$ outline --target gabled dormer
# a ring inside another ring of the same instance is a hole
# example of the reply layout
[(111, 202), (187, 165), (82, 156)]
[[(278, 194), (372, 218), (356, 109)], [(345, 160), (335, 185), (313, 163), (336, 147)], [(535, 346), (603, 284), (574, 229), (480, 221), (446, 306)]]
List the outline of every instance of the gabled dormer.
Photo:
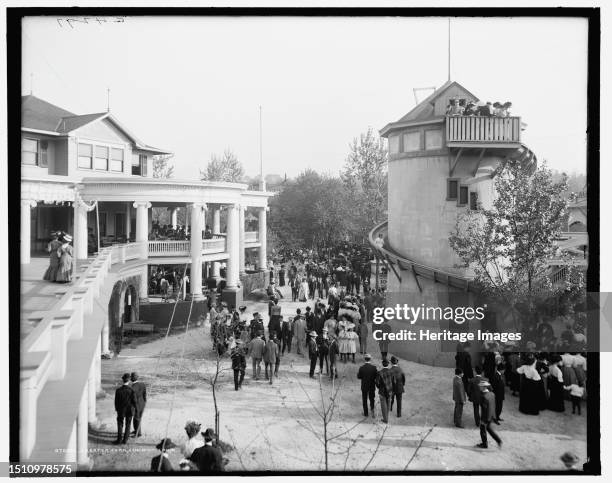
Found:
[(74, 179), (95, 176), (131, 176), (152, 177), (152, 156), (170, 153), (166, 150), (162, 150), (143, 143), (130, 132), (109, 112), (104, 112), (81, 115), (77, 115), (30, 95), (22, 97), (22, 173), (27, 177), (67, 176)]

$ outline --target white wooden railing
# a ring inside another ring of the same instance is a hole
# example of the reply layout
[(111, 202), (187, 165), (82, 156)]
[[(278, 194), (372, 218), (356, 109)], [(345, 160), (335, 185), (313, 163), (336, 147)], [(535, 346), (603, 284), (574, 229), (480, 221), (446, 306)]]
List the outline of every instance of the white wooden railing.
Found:
[[(186, 256), (190, 256), (191, 250), (191, 242), (188, 240), (154, 240), (148, 241), (148, 257)], [(226, 239), (224, 238), (202, 239), (202, 252), (207, 254), (224, 252), (226, 248)]]
[(520, 117), (493, 117), (471, 116), (447, 116), (446, 121), (446, 136), (447, 142), (472, 142), (495, 143), (516, 143), (520, 142), (521, 136), (521, 124)]
[(188, 256), (190, 252), (190, 240), (156, 240), (154, 241), (148, 241), (148, 257), (165, 256)]

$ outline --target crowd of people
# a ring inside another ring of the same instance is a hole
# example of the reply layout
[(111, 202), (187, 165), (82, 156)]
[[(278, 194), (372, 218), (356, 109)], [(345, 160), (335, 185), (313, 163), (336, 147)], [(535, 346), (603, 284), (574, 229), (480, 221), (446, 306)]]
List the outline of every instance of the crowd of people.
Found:
[(161, 296), (163, 302), (167, 302), (172, 294), (175, 300), (181, 297), (181, 290), (182, 284), (185, 284), (185, 293), (190, 293), (189, 276), (187, 272), (182, 273), (173, 266), (168, 267), (162, 266), (158, 266), (155, 272), (151, 273), (149, 277), (149, 294)]
[(337, 363), (355, 363), (356, 351), (366, 354), (368, 335), (367, 314), (384, 302), (382, 290), (371, 292), (367, 289), (364, 296), (347, 294), (342, 286), (339, 291), (336, 282), (332, 282), (326, 300), (316, 299), (313, 309), (307, 305), (303, 313), (299, 307), (294, 315), (283, 317), (279, 303), (279, 292), (272, 282), (268, 288), (269, 297), (268, 312), (269, 323), (266, 330), (263, 314), (255, 312), (249, 322), (244, 317), (246, 306), (241, 306), (236, 310), (220, 300), (212, 306), (209, 312), (212, 347), (220, 357), (229, 351), (234, 372), (235, 391), (241, 388), (247, 366), (246, 358), (251, 357), (253, 380), (261, 379), (261, 364), (264, 363), (265, 378), (271, 383), (278, 374), (281, 356), (294, 350), (297, 355), (307, 355), (310, 361), (310, 377), (314, 378), (317, 364), (322, 375), (324, 370), (330, 378), (337, 377)]
[[(113, 444), (118, 445), (123, 445), (128, 443), (130, 437), (137, 438), (142, 437), (142, 419), (147, 400), (147, 389), (136, 372), (123, 374), (121, 385), (115, 390), (115, 410), (117, 414), (117, 437)], [(194, 421), (187, 421), (185, 428), (187, 438), (180, 448), (183, 458), (179, 463), (179, 471), (194, 471), (204, 473), (213, 473), (222, 472), (227, 461), (223, 458), (214, 430), (210, 428), (200, 433), (201, 425)], [(178, 446), (169, 438), (164, 438), (155, 446), (161, 453), (152, 458), (150, 468), (152, 472), (171, 472), (176, 471), (169, 458), (168, 453)]]
[[(161, 224), (154, 222), (148, 237), (149, 240), (190, 240), (190, 235), (186, 226), (182, 225), (176, 225), (176, 227), (168, 224)], [(206, 225), (205, 229), (203, 232), (203, 238), (208, 239), (213, 238), (213, 232), (209, 225)]]
[(503, 420), (501, 416), (508, 387), (512, 396), (519, 396), (519, 412), (528, 415), (537, 415), (544, 410), (565, 412), (565, 401), (571, 401), (572, 414), (581, 414), (581, 402), (586, 396), (586, 354), (572, 351), (577, 347), (584, 347), (580, 333), (573, 334), (571, 340), (566, 330), (565, 337), (566, 342), (560, 352), (535, 352), (535, 342), (528, 342), (525, 352), (518, 352), (516, 346), (509, 344), (505, 346), (496, 342), (485, 344), (477, 354), (475, 364), (472, 360), (472, 348), (469, 342), (457, 346), (455, 377), (453, 382), (454, 418), (454, 425), (463, 429), (462, 417), (464, 404), (468, 401), (472, 403), (475, 424), (480, 428), (482, 441), (477, 446), (487, 448), (487, 433), (501, 446), (501, 440), (493, 429), (492, 424), (500, 425)]
[(47, 245), (47, 251), (49, 254), (49, 266), (43, 276), (43, 280), (60, 283), (68, 283), (72, 281), (73, 265), (73, 257), (72, 236), (65, 232), (61, 231), (53, 231), (51, 234), (51, 239)]
[(476, 102), (463, 98), (454, 98), (449, 100), (446, 113), (449, 116), (473, 116), (496, 117), (508, 117), (511, 115), (509, 110), (512, 105), (512, 102), (493, 102), (495, 103), (480, 101)]

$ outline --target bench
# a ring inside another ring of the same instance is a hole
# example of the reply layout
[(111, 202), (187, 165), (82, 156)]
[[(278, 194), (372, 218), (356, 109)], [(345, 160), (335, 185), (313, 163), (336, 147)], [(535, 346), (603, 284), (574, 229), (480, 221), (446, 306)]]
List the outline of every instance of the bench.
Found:
[(139, 333), (151, 333), (156, 331), (154, 324), (142, 323), (126, 323), (123, 327), (123, 332), (126, 333), (130, 332)]

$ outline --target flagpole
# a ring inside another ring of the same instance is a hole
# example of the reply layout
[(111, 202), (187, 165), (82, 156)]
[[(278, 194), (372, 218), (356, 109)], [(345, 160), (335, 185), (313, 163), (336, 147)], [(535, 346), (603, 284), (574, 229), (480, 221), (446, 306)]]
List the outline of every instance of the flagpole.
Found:
[(451, 79), (451, 20), (449, 16), (448, 21), (448, 81), (452, 80)]
[(265, 191), (264, 179), (263, 168), (262, 142), (262, 108), (260, 104), (259, 109), (259, 131), (260, 151), (260, 190)]

